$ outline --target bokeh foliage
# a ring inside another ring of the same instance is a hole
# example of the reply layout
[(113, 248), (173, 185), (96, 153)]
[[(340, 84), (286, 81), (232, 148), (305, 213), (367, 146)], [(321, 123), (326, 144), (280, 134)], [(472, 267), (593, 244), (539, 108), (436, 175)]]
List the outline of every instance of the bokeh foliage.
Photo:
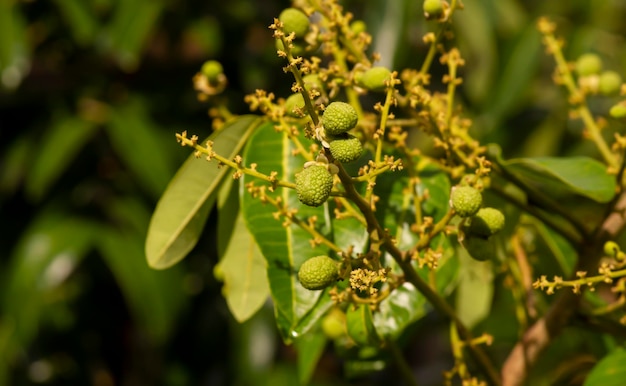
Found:
[[(203, 105), (196, 101), (190, 80), (203, 61), (212, 57), (224, 63), (230, 86), (225, 96), (234, 112), (244, 113), (243, 95), (259, 87), (287, 95), (292, 79), (282, 72), (267, 25), (289, 2), (242, 0), (225, 2), (126, 0), (65, 0), (28, 2), (0, 0), (0, 284), (0, 384), (26, 385), (31, 384), (246, 384), (294, 384), (293, 352), (279, 343), (269, 308), (241, 327), (230, 316), (212, 271), (217, 262), (217, 217), (211, 216), (198, 246), (183, 263), (164, 271), (152, 271), (146, 264), (143, 247), (150, 214), (170, 178), (189, 154), (174, 141), (174, 133), (186, 129), (208, 137), (212, 130)], [(579, 0), (563, 2), (508, 0), (464, 0), (466, 10), (455, 15), (456, 35), (466, 62), (461, 98), (480, 138), (500, 144), (506, 158), (526, 156), (597, 155), (589, 143), (580, 140), (581, 125), (568, 119), (565, 92), (551, 82), (552, 59), (545, 55), (534, 23), (539, 14), (555, 18), (567, 43), (565, 53), (570, 59), (590, 50), (601, 55), (607, 68), (626, 74), (626, 6), (618, 0)], [(417, 65), (426, 53), (420, 37), (427, 31), (419, 1), (345, 1), (345, 5), (366, 22), (375, 38), (373, 49), (383, 55), (383, 63), (394, 69)], [(511, 299), (496, 293), (492, 307), (503, 309), (481, 326), (506, 341), (516, 341), (515, 330), (507, 327)], [(467, 319), (480, 320), (480, 310), (493, 294), (469, 280), (463, 290), (464, 301), (473, 301)], [(321, 364), (316, 381), (325, 384), (339, 381), (340, 373), (330, 353)], [(416, 341), (446, 333), (434, 317), (415, 325)], [(573, 330), (562, 338), (573, 338), (560, 350), (584, 350), (589, 341)], [(417, 370), (436, 372), (448, 366), (434, 353)], [(614, 101), (597, 97), (591, 108), (603, 114)], [(417, 344), (411, 356), (422, 358), (428, 343)], [(536, 246), (556, 251), (567, 248), (561, 245), (544, 245), (539, 240)], [(601, 356), (606, 348), (597, 345), (588, 350)]]

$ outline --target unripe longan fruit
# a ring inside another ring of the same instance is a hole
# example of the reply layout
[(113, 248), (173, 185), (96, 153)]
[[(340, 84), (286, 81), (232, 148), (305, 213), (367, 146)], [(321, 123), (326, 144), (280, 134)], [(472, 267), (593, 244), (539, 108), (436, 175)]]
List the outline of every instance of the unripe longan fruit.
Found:
[(383, 91), (386, 87), (386, 81), (388, 81), (391, 75), (391, 71), (387, 68), (382, 66), (377, 66), (367, 70), (363, 73), (357, 74), (355, 80), (358, 85), (367, 89), (371, 91)]
[(338, 275), (338, 262), (327, 256), (318, 256), (306, 260), (301, 266), (298, 272), (298, 278), (303, 287), (310, 290), (321, 290), (336, 282)]
[(586, 76), (595, 74), (599, 74), (602, 69), (602, 62), (601, 58), (597, 55), (592, 53), (587, 53), (580, 56), (577, 60), (575, 64), (575, 68), (576, 72), (579, 76)]
[(424, 15), (427, 19), (438, 18), (443, 14), (444, 10), (443, 0), (425, 0), (423, 4)]
[(610, 116), (614, 118), (622, 118), (626, 117), (626, 103), (622, 102), (611, 107), (610, 111), (609, 112)]
[(326, 108), (323, 113), (323, 124), (326, 134), (333, 136), (337, 136), (342, 134), (355, 127), (358, 121), (358, 116), (356, 110), (350, 104), (343, 102), (331, 102)]
[(303, 12), (298, 9), (294, 8), (287, 8), (281, 12), (279, 16), (279, 20), (283, 23), (283, 30), (288, 36), (291, 32), (295, 32), (296, 37), (303, 37), (308, 32), (310, 23), (307, 15)]
[(470, 221), (466, 231), (472, 235), (476, 235), (486, 237), (488, 237), (500, 231), (504, 226), (505, 222), (505, 218), (502, 212), (497, 209), (488, 207), (479, 209), (477, 213), (470, 217)]
[(599, 83), (599, 90), (602, 94), (607, 95), (611, 95), (616, 94), (620, 90), (622, 82), (622, 78), (617, 72), (613, 71), (606, 71), (600, 74)]
[(333, 184), (333, 178), (327, 167), (320, 165), (314, 165), (304, 169), (295, 175), (295, 181), (297, 197), (303, 204), (314, 207), (320, 206), (329, 198)]
[(291, 95), (286, 99), (285, 104), (285, 113), (291, 116), (298, 117), (300, 116), (293, 111), (297, 107), (304, 109), (305, 104), (303, 96), (299, 92)]
[(209, 82), (216, 82), (221, 74), (223, 74), (223, 66), (217, 61), (213, 60), (209, 60), (204, 63), (201, 68), (201, 73), (206, 76)]
[(482, 237), (475, 236), (471, 236), (465, 238), (462, 243), (465, 248), (469, 254), (472, 258), (478, 261), (485, 261), (491, 259), (495, 259), (496, 257), (495, 245), (487, 239)]
[(358, 160), (363, 152), (363, 148), (360, 140), (354, 136), (346, 133), (344, 135), (336, 137), (329, 138), (329, 149), (334, 159), (342, 163), (349, 163)]
[(481, 192), (474, 188), (469, 186), (456, 186), (452, 188), (450, 195), (450, 205), (461, 218), (470, 217), (477, 213), (482, 204), (482, 196)]

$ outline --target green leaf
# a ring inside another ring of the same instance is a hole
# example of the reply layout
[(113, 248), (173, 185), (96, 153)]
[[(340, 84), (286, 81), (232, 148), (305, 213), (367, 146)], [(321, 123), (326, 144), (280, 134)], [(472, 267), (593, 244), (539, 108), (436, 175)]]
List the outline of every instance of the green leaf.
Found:
[(304, 385), (308, 384), (317, 366), (317, 364), (323, 352), (327, 342), (328, 341), (325, 335), (320, 331), (314, 331), (316, 332), (311, 332), (299, 338), (294, 342), (298, 353), (297, 359), (298, 373), (298, 377), (300, 385)]
[(2, 286), (2, 315), (6, 316), (2, 322), (12, 324), (14, 330), (11, 335), (12, 343), (7, 344), (14, 349), (23, 348), (29, 344), (37, 332), (42, 310), (46, 301), (45, 296), (64, 282), (90, 250), (97, 235), (97, 228), (94, 223), (82, 219), (44, 210), (19, 240), (6, 271), (6, 281)]
[(457, 314), (468, 328), (472, 328), (489, 314), (493, 300), (494, 287), (493, 280), (493, 275), (491, 264), (486, 262), (478, 262), (471, 258), (460, 245), (457, 252), (463, 268), (459, 274), (459, 281), (456, 293), (456, 306)]
[[(295, 331), (301, 320), (317, 307), (324, 308), (318, 301), (323, 291), (311, 291), (302, 287), (296, 277), (297, 270), (306, 259), (314, 256), (328, 254), (328, 248), (321, 246), (311, 247), (311, 235), (294, 224), (283, 226), (284, 219), (274, 217), (277, 208), (254, 197), (245, 188), (248, 183), (253, 182), (258, 186), (266, 184), (244, 174), (240, 187), (242, 209), (247, 227), (253, 235), (267, 262), (267, 270), (271, 293), (274, 302), (277, 325), (283, 339), (288, 343), (306, 330)], [(293, 181), (295, 172), (302, 169), (305, 160), (299, 156), (293, 156), (292, 152), (295, 148), (284, 133), (277, 133), (272, 124), (268, 123), (258, 129), (249, 141), (244, 152), (244, 164), (249, 165), (256, 162), (258, 171), (266, 174), (275, 171), (280, 179)], [(319, 226), (327, 228), (323, 220), (330, 217), (327, 213), (327, 205), (315, 208), (308, 207), (300, 204), (293, 190), (279, 188), (273, 193), (266, 190), (266, 194), (276, 199), (280, 198), (289, 209), (298, 209), (297, 216), (304, 220), (310, 216), (317, 216)], [(322, 302), (331, 302), (327, 295)], [(313, 313), (321, 316), (322, 313)]]
[(488, 111), (485, 115), (492, 120), (489, 126), (494, 128), (499, 126), (500, 122), (518, 106), (530, 94), (525, 91), (529, 88), (530, 80), (534, 75), (540, 62), (539, 58), (541, 54), (541, 37), (535, 25), (531, 23), (525, 29), (516, 42), (513, 50), (507, 59), (502, 73), (496, 82), (497, 87), (493, 88), (493, 94), (488, 100), (487, 106)]
[(382, 336), (386, 338), (396, 338), (403, 332), (405, 328), (426, 315), (426, 300), (415, 288), (411, 283), (404, 283), (402, 286), (396, 289), (384, 300), (380, 304), (380, 310), (373, 315), (374, 324), (377, 332)]
[[(21, 7), (16, 6), (14, 1), (8, 0), (2, 0), (0, 3), (0, 75), (0, 85), (9, 89), (16, 89), (26, 76), (30, 68), (30, 53), (29, 36), (26, 23), (22, 14), (20, 11)], [(8, 126), (8, 122), (3, 124)]]
[(616, 349), (597, 363), (595, 367), (591, 371), (584, 382), (584, 386), (620, 386), (624, 384), (624, 379), (626, 379), (626, 368), (623, 363), (626, 363), (626, 349), (620, 347)]
[(182, 271), (178, 269), (172, 269), (165, 271), (156, 271), (149, 268), (145, 263), (141, 239), (132, 234), (112, 228), (102, 228), (98, 233), (97, 244), (100, 252), (122, 291), (130, 309), (136, 320), (155, 342), (160, 343), (164, 342), (169, 336), (181, 309), (185, 304), (186, 298), (182, 290)]
[[(219, 189), (224, 177), (228, 172), (228, 168), (218, 168), (216, 162), (208, 162), (190, 155), (170, 182), (158, 203), (152, 216), (146, 240), (145, 250), (148, 263), (154, 269), (164, 269), (170, 267), (185, 257), (188, 252), (195, 246), (217, 196)], [(232, 158), (238, 153), (250, 134), (262, 121), (256, 116), (244, 116), (226, 124), (222, 130), (213, 134), (210, 138), (214, 143), (214, 147), (223, 157)]]
[(98, 128), (95, 124), (76, 117), (68, 116), (62, 116), (51, 125), (40, 142), (41, 146), (37, 152), (30, 172), (27, 179), (25, 188), (28, 195), (35, 200), (41, 199), (47, 192), (50, 187), (63, 173)]
[(123, 106), (112, 107), (109, 111), (109, 121), (105, 128), (116, 151), (119, 156), (133, 173), (134, 178), (156, 197), (162, 193), (172, 173), (172, 161), (167, 147), (158, 138), (159, 127), (155, 125), (148, 114), (144, 105), (139, 99), (134, 99)]
[[(219, 263), (219, 269), (223, 273), (224, 283), (223, 292), (230, 310), (233, 315), (238, 322), (244, 322), (257, 312), (269, 295), (269, 286), (267, 278), (265, 261), (258, 246), (246, 228), (242, 213), (238, 213), (231, 238)], [(220, 215), (232, 216), (232, 214), (220, 212)]]
[(55, 2), (61, 11), (66, 22), (70, 25), (74, 38), (78, 44), (85, 46), (93, 41), (99, 26), (97, 20), (88, 8), (85, 2), (80, 0), (55, 0)]
[(379, 339), (373, 320), (371, 308), (366, 304), (360, 304), (353, 306), (349, 306), (346, 312), (346, 325), (348, 334), (353, 341), (358, 345), (363, 346), (373, 345), (378, 343)]
[(142, 49), (152, 29), (155, 25), (164, 7), (165, 2), (161, 0), (134, 0), (130, 1), (119, 1), (116, 8), (110, 25), (106, 32), (107, 43), (108, 47), (115, 55), (121, 67), (127, 71), (131, 71), (135, 69), (139, 63), (140, 55)]
[(528, 185), (545, 192), (549, 192), (552, 197), (562, 197), (568, 195), (577, 194), (601, 203), (605, 203), (611, 200), (615, 194), (616, 184), (615, 177), (607, 173), (607, 166), (589, 157), (570, 157), (566, 158), (548, 157), (538, 157), (536, 158), (526, 158), (512, 159), (505, 162), (508, 171), (512, 173)]

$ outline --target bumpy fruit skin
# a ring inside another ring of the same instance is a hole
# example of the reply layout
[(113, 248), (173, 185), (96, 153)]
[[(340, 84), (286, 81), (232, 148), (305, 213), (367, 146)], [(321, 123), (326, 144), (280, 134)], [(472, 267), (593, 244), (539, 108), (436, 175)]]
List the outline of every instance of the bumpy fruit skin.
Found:
[(467, 233), (484, 237), (488, 237), (500, 231), (504, 226), (505, 222), (505, 218), (502, 212), (497, 209), (488, 207), (479, 209), (477, 213), (470, 218), (470, 222), (467, 228)]
[(291, 116), (298, 117), (299, 115), (294, 112), (294, 108), (298, 107), (301, 109), (303, 109), (305, 105), (304, 99), (302, 95), (303, 94), (298, 93), (290, 95), (286, 100), (285, 103), (285, 113)]
[(385, 67), (379, 66), (369, 69), (361, 74), (357, 75), (356, 80), (358, 85), (367, 89), (371, 91), (380, 91), (385, 90), (386, 86), (385, 82), (390, 78), (391, 73), (389, 69)]
[(452, 188), (450, 195), (450, 205), (461, 218), (469, 217), (475, 215), (482, 205), (482, 194), (475, 188), (468, 186), (456, 186)]
[(342, 163), (350, 163), (359, 159), (363, 151), (362, 145), (359, 139), (347, 133), (341, 136), (329, 138), (330, 151), (334, 159)]
[(295, 8), (287, 8), (281, 12), (279, 16), (279, 20), (283, 23), (283, 30), (287, 35), (294, 31), (297, 37), (303, 37), (308, 32), (310, 23), (308, 18), (306, 14), (299, 10)]
[(602, 69), (602, 62), (601, 58), (597, 55), (592, 53), (587, 53), (580, 56), (577, 60), (575, 64), (575, 68), (576, 72), (579, 76), (588, 76), (590, 75), (599, 74)]
[(326, 108), (323, 114), (323, 123), (326, 134), (332, 136), (337, 136), (342, 134), (355, 127), (358, 120), (358, 116), (356, 110), (350, 104), (343, 102), (331, 102)]
[(316, 207), (322, 205), (328, 198), (332, 189), (333, 183), (333, 177), (326, 167), (321, 165), (313, 165), (296, 174), (295, 179), (296, 191), (298, 199), (305, 205)]
[(622, 79), (620, 75), (616, 72), (612, 71), (606, 71), (600, 74), (599, 83), (599, 90), (602, 94), (607, 95), (612, 95), (617, 93), (620, 89), (622, 83)]
[(318, 256), (306, 260), (301, 266), (298, 272), (298, 278), (303, 287), (310, 290), (320, 290), (325, 288), (332, 284), (337, 280), (338, 274), (338, 264), (331, 258), (327, 256)]
[(440, 17), (443, 13), (444, 8), (442, 0), (425, 0), (423, 4), (423, 8), (426, 19), (436, 18)]
[(615, 105), (610, 109), (609, 114), (614, 118), (622, 118), (626, 117), (626, 103), (622, 102)]
[(485, 238), (479, 237), (468, 237), (463, 240), (463, 245), (469, 254), (472, 258), (478, 261), (485, 261), (490, 259), (494, 260), (496, 257), (496, 253), (494, 244)]
[(201, 68), (202, 75), (205, 75), (210, 82), (214, 82), (218, 80), (219, 76), (223, 73), (223, 66), (217, 61), (213, 60), (209, 60), (204, 63)]

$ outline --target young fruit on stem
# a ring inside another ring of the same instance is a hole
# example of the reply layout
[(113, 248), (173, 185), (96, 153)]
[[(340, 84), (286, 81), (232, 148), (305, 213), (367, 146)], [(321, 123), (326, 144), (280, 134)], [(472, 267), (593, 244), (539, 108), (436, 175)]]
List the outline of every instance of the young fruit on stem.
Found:
[(456, 186), (452, 188), (450, 195), (450, 205), (460, 217), (466, 218), (472, 216), (478, 212), (482, 204), (482, 196), (481, 192), (474, 188), (469, 186)]
[(356, 110), (350, 104), (343, 102), (331, 102), (326, 108), (323, 113), (323, 122), (325, 133), (331, 136), (337, 136), (342, 134), (355, 127), (358, 120), (358, 116)]
[(355, 161), (360, 158), (363, 148), (360, 140), (351, 134), (346, 133), (340, 136), (328, 138), (329, 142), (329, 149), (334, 159), (342, 163), (349, 163)]
[(477, 213), (469, 218), (469, 224), (466, 228), (466, 233), (477, 236), (488, 237), (500, 231), (504, 226), (505, 222), (505, 218), (502, 212), (497, 209), (488, 207), (479, 209)]
[(321, 290), (336, 282), (338, 275), (338, 262), (327, 256), (318, 256), (306, 260), (301, 266), (298, 272), (298, 278), (303, 287), (310, 290)]
[(283, 31), (288, 35), (293, 32), (295, 32), (296, 37), (304, 37), (308, 31), (310, 24), (309, 19), (306, 14), (298, 9), (294, 8), (287, 8), (281, 12), (279, 16), (279, 20), (283, 23)]
[(295, 181), (297, 197), (305, 205), (316, 207), (322, 205), (328, 198), (332, 189), (333, 183), (333, 179), (332, 175), (326, 166), (317, 164), (305, 168), (300, 172), (295, 175)]

